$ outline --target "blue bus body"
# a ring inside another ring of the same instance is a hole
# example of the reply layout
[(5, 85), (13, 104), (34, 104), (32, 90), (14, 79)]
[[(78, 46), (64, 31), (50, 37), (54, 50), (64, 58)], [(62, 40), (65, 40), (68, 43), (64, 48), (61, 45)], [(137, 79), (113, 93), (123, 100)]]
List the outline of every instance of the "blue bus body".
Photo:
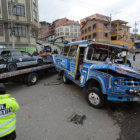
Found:
[[(89, 81), (93, 81), (95, 83), (91, 84), (96, 86), (95, 80), (99, 85), (100, 89), (102, 93), (103, 94), (107, 96), (107, 100), (114, 101), (121, 101), (119, 102), (128, 101), (140, 101), (140, 73), (139, 73), (135, 71), (131, 67), (127, 65), (127, 63), (123, 64), (119, 59), (122, 57), (114, 56), (119, 52), (120, 54), (125, 51), (127, 52), (129, 51), (129, 47), (125, 46), (120, 46), (109, 44), (96, 42), (80, 41), (79, 41), (71, 43), (67, 44), (61, 54), (56, 57), (56, 67), (59, 72), (64, 72), (62, 73), (66, 76), (65, 77), (79, 85), (81, 87), (85, 87), (88, 85)], [(109, 58), (114, 60), (107, 62), (107, 57), (111, 57)], [(82, 64), (79, 64), (80, 58), (81, 56), (82, 60)], [(127, 62), (126, 60), (123, 61)], [(93, 48), (93, 53), (92, 51)]]

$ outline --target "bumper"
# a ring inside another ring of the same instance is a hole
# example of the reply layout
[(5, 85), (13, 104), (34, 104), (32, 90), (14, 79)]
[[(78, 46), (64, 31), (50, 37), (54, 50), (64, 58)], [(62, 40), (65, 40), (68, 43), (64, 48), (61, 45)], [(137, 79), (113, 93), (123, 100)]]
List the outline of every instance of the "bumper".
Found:
[(126, 102), (136, 101), (140, 101), (140, 96), (134, 95), (108, 95), (107, 98), (107, 100), (112, 101)]

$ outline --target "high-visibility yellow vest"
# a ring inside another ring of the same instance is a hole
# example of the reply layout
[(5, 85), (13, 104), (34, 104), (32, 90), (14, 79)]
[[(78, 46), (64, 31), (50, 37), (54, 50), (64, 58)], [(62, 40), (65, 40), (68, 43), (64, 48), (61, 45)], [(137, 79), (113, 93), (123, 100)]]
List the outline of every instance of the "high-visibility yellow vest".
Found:
[(16, 116), (15, 112), (19, 109), (19, 107), (18, 103), (17, 103), (15, 98), (10, 98), (10, 94), (3, 94), (5, 95), (0, 95), (0, 137), (3, 137), (13, 132), (16, 128)]

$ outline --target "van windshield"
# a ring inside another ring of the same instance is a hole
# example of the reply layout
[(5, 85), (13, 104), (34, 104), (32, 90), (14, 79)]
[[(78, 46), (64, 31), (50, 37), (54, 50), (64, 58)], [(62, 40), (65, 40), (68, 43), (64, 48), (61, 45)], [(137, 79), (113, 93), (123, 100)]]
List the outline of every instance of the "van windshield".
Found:
[(88, 50), (87, 56), (87, 60), (95, 61), (106, 62), (107, 58), (108, 60), (109, 58), (110, 62), (120, 64), (125, 64), (125, 62), (129, 63), (127, 59), (127, 51), (119, 48), (112, 48), (106, 49), (108, 48), (93, 47), (89, 47)]

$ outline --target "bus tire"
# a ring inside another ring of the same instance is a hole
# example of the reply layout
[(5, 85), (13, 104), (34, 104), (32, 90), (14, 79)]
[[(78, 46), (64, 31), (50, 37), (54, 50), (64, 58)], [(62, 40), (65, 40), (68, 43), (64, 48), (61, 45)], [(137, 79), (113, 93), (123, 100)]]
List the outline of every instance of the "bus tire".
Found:
[(104, 102), (104, 97), (101, 91), (96, 87), (89, 87), (86, 91), (86, 99), (89, 105), (95, 108), (101, 108), (104, 106), (105, 100)]

